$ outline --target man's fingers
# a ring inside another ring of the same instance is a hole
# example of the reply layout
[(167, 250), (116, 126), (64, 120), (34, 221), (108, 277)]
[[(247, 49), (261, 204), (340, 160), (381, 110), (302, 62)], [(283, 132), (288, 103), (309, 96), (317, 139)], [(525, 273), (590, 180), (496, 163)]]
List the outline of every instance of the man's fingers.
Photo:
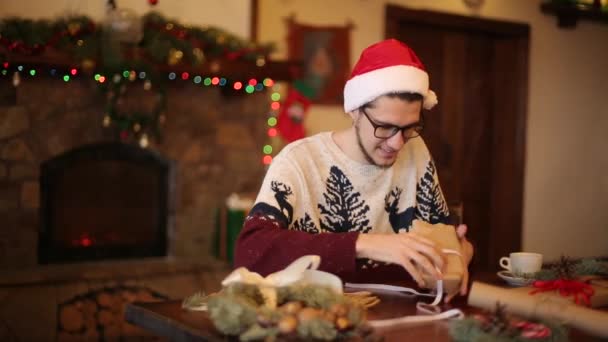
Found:
[(460, 224), (456, 229), (457, 235), (460, 239), (464, 238), (468, 230), (467, 225), (463, 224)]
[[(413, 252), (421, 258), (432, 261), (433, 264), (437, 266), (440, 270), (444, 268), (445, 261), (443, 257), (443, 253), (436, 249), (431, 247), (425, 246), (418, 246)], [(418, 257), (414, 260), (418, 261)]]
[(422, 243), (431, 247), (435, 247), (436, 245), (433, 241), (429, 239), (414, 232), (411, 232), (406, 235), (408, 238), (420, 243)]
[(442, 274), (438, 271), (435, 265), (436, 264), (431, 263), (428, 258), (424, 255), (417, 253), (413, 253), (410, 255), (410, 259), (413, 260), (417, 264), (422, 267), (422, 268), (425, 272), (426, 273), (433, 276), (433, 277), (437, 279), (441, 279), (442, 278)]
[(461, 256), (461, 260), (464, 272), (463, 277), (461, 283), (460, 294), (464, 296), (465, 295), (467, 294), (468, 288), (469, 271), (468, 270), (468, 261), (466, 261)]
[(464, 296), (465, 295), (467, 294), (468, 290), (468, 280), (469, 276), (468, 271), (465, 270), (462, 281), (461, 285), (460, 294)]
[(448, 293), (444, 300), (444, 303), (449, 303), (455, 296), (458, 292), (450, 294), (449, 295)]
[(401, 264), (417, 283), (421, 288), (424, 284), (424, 281), (420, 273), (417, 269), (405, 255), (402, 259)]

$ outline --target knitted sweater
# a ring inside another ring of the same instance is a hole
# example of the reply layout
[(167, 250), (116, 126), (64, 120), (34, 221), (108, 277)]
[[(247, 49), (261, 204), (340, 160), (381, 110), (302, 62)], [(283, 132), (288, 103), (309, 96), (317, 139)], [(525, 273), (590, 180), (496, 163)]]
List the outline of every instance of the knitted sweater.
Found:
[(312, 254), (321, 256), (320, 269), (335, 274), (348, 281), (383, 281), (412, 279), (402, 267), (365, 259), (356, 259), (355, 244), (359, 233), (408, 233), (414, 218), (433, 223), (448, 223), (449, 212), (438, 182), (435, 166), (421, 137), (411, 139), (404, 145), (392, 167), (384, 168), (352, 160), (333, 141), (331, 132), (324, 132), (289, 144), (275, 157), (268, 170), (255, 203), (245, 222), (236, 244), (235, 266), (242, 266), (264, 275), (280, 270), (300, 256)]

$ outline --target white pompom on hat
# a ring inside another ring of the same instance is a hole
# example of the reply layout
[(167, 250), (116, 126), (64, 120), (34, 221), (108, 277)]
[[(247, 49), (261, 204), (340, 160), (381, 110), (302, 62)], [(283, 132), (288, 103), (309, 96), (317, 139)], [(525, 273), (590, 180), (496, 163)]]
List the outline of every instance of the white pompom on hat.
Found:
[(369, 102), (383, 95), (398, 92), (406, 92), (417, 93), (423, 96), (423, 105), (424, 109), (430, 109), (438, 103), (437, 96), (429, 87), (429, 78), (424, 66), (412, 49), (405, 44), (395, 39), (388, 39), (367, 47), (361, 55), (344, 87), (344, 112), (350, 112)]

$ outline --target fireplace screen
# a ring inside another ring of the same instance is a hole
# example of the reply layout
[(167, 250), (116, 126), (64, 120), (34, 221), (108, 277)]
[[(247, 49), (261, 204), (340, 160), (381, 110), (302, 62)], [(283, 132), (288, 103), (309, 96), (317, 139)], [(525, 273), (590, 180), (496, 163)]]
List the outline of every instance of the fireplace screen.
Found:
[(39, 236), (39, 263), (50, 263), (166, 255), (167, 227), (169, 216), (169, 186), (170, 170), (169, 163), (154, 152), (134, 146), (118, 143), (106, 143), (81, 147), (54, 158), (41, 165), (41, 230)]

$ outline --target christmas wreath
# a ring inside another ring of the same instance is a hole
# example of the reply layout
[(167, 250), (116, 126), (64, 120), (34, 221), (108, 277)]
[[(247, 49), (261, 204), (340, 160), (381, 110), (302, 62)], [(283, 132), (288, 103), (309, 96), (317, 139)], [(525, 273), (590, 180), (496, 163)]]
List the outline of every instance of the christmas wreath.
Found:
[(209, 316), (217, 330), (225, 335), (236, 336), (243, 341), (283, 339), (316, 340), (337, 340), (371, 335), (371, 329), (366, 323), (366, 310), (359, 300), (337, 293), (332, 288), (311, 284), (295, 284), (277, 288), (277, 307), (266, 306), (264, 296), (257, 285), (241, 283), (234, 283), (225, 287), (219, 293), (204, 297), (192, 297), (184, 300), (184, 307), (197, 306), (204, 300)]

